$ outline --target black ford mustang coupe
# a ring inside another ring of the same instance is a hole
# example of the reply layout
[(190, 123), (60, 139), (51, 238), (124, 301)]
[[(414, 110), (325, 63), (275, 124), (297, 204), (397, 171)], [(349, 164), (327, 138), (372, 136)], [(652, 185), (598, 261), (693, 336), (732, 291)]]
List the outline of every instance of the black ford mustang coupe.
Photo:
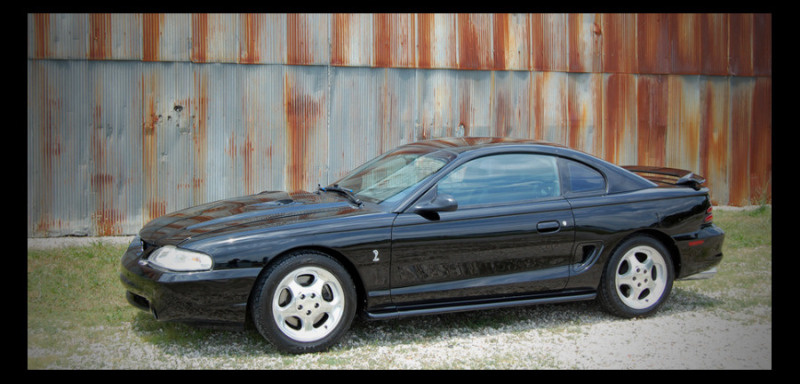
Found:
[(656, 312), (668, 297), (675, 279), (711, 277), (722, 258), (723, 231), (713, 224), (709, 192), (701, 178), (686, 171), (650, 167), (622, 168), (581, 152), (548, 143), (498, 138), (455, 138), (424, 141), (402, 146), (377, 157), (333, 184), (312, 192), (267, 192), (209, 203), (162, 216), (145, 225), (123, 256), (121, 277), (130, 304), (151, 312), (156, 319), (211, 324), (251, 324), (281, 351), (292, 353), (320, 351), (332, 346), (348, 329), (357, 312), (374, 319), (522, 305), (597, 299), (608, 312), (625, 318), (646, 316)]

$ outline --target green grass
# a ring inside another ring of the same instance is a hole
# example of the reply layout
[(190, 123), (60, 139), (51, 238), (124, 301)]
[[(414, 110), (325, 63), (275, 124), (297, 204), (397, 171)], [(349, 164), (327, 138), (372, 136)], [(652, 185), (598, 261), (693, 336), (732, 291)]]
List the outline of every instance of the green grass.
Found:
[[(532, 328), (544, 333), (581, 334), (580, 326), (601, 311), (594, 304), (585, 302), (564, 304), (571, 311), (561, 311), (561, 307), (549, 305), (372, 322), (356, 322), (345, 343), (322, 355), (300, 357), (280, 355), (254, 331), (234, 332), (203, 329), (180, 324), (156, 322), (151, 315), (128, 305), (119, 278), (120, 260), (126, 246), (96, 243), (86, 246), (44, 250), (28, 249), (27, 287), (28, 369), (60, 367), (79, 368), (101, 364), (95, 361), (89, 364), (82, 359), (92, 359), (94, 346), (120, 342), (118, 349), (125, 351), (132, 339), (139, 349), (149, 350), (183, 361), (187, 354), (197, 360), (198, 368), (224, 368), (237, 365), (238, 360), (261, 362), (265, 356), (271, 356), (270, 365), (255, 365), (262, 368), (295, 368), (307, 366), (321, 368), (347, 367), (355, 362), (353, 355), (376, 364), (380, 361), (373, 356), (386, 347), (413, 353), (427, 344), (445, 342), (455, 335), (491, 333), (501, 328), (505, 332), (526, 332)], [(701, 310), (724, 314), (732, 319), (746, 318), (752, 322), (771, 322), (772, 302), (772, 210), (769, 206), (748, 211), (714, 211), (714, 222), (725, 231), (724, 256), (717, 275), (709, 280), (676, 282), (672, 297), (663, 310), (667, 313)], [(491, 367), (513, 366), (514, 357), (493, 356), (504, 361), (486, 362)], [(458, 361), (443, 365), (422, 365), (426, 368), (461, 367)], [(117, 367), (123, 357), (109, 357), (108, 366)], [(554, 362), (539, 361), (540, 367), (551, 367)], [(225, 348), (235, 344), (240, 348), (234, 353)]]

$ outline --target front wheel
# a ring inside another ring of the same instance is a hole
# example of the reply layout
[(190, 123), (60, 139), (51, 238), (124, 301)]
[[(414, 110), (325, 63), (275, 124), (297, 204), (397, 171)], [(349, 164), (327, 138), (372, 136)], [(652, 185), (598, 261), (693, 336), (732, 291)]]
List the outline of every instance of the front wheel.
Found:
[(281, 351), (291, 353), (302, 353), (323, 351), (335, 343), (349, 328), (354, 317), (356, 304), (356, 294), (354, 285), (346, 270), (335, 260), (327, 255), (317, 252), (309, 251), (291, 255), (279, 261), (268, 269), (258, 281), (254, 295), (252, 313), (255, 326), (261, 334)]
[(625, 241), (621, 244), (611, 257), (606, 266), (600, 284), (598, 298), (604, 309), (613, 314), (624, 318), (643, 317), (653, 314), (662, 306), (670, 294), (674, 278), (674, 270), (669, 252), (658, 240), (648, 236), (639, 236)]

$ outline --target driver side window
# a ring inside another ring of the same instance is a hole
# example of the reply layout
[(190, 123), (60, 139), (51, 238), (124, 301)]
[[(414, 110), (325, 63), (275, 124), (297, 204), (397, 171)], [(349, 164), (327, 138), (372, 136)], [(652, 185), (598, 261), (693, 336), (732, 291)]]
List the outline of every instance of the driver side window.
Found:
[(555, 197), (561, 194), (556, 158), (551, 156), (534, 154), (504, 154), (483, 157), (472, 160), (458, 167), (438, 183), (438, 194), (451, 194), (461, 207), (508, 203)]

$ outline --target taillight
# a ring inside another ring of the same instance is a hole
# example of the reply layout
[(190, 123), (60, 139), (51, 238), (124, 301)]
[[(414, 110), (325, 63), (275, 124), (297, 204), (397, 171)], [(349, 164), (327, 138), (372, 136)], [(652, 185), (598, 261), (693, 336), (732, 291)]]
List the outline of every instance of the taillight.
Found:
[(710, 205), (706, 211), (706, 216), (704, 219), (704, 223), (706, 223), (707, 224), (712, 222), (713, 218), (712, 209), (714, 209)]

